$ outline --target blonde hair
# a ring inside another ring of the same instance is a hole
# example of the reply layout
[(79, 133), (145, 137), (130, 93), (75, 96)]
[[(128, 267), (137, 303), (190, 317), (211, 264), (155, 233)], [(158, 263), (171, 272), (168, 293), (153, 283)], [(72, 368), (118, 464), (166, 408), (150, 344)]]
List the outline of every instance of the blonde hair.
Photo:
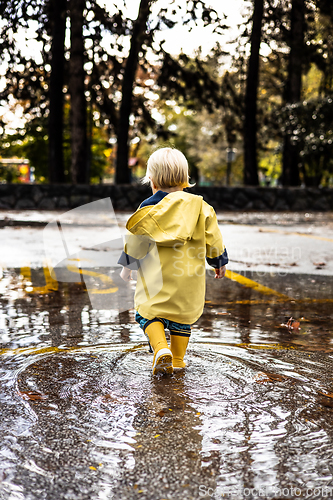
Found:
[(143, 180), (144, 183), (150, 183), (151, 180), (157, 187), (162, 189), (165, 188), (170, 188), (178, 186), (185, 187), (191, 187), (195, 185), (189, 183), (188, 166), (187, 160), (183, 153), (176, 149), (167, 147), (156, 150), (149, 158), (147, 164), (147, 169), (145, 178)]

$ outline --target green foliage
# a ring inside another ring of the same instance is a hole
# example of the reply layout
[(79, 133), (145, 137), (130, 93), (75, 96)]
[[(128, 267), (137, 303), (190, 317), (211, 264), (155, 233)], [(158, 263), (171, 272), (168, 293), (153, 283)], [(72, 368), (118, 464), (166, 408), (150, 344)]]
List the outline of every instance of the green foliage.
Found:
[[(0, 95), (0, 104), (7, 105), (13, 97), (23, 108), (27, 123), (32, 125), (32, 119), (40, 119), (48, 116), (50, 103), (50, 71), (53, 58), (51, 54), (55, 0), (9, 0), (0, 4), (0, 19), (4, 21), (0, 29), (0, 60), (6, 58), (7, 69), (5, 77), (6, 85)], [(130, 18), (126, 18), (121, 10), (112, 4), (112, 14), (98, 0), (86, 0), (85, 4), (83, 33), (84, 37), (85, 78), (87, 103), (99, 114), (94, 124), (102, 130), (106, 126), (110, 132), (118, 135), (121, 94), (124, 83), (124, 70), (128, 56), (128, 42), (135, 32), (135, 22)], [(154, 43), (155, 34), (164, 28), (172, 28), (178, 23), (187, 25), (189, 29), (199, 22), (204, 26), (212, 26), (217, 32), (225, 28), (216, 11), (202, 0), (178, 2), (172, 1), (160, 7), (160, 11), (154, 14), (140, 36), (143, 38), (139, 53), (140, 78), (136, 80), (135, 90), (144, 89), (134, 93), (131, 121), (130, 138), (139, 133), (145, 133), (157, 125), (151, 115), (155, 106), (148, 94), (155, 87), (157, 66), (170, 57), (163, 49), (161, 43)], [(33, 37), (42, 44), (42, 65), (31, 59), (27, 60), (18, 49), (15, 36), (21, 30), (33, 26), (35, 30)], [(96, 143), (90, 157), (92, 161), (91, 170), (93, 177), (99, 178), (103, 163), (102, 156), (96, 153)], [(199, 60), (195, 63), (200, 73), (195, 98), (199, 100), (205, 88), (205, 73)], [(35, 131), (30, 130), (31, 141), (26, 135), (23, 141), (32, 147), (40, 141)], [(65, 131), (64, 146), (65, 168), (68, 173), (68, 138)], [(68, 94), (69, 65), (66, 60), (64, 94)], [(71, 2), (68, 2), (67, 17), (71, 10)], [(102, 43), (109, 36), (109, 44)], [(42, 173), (42, 167), (35, 167)], [(148, 86), (147, 81), (154, 82)], [(29, 154), (34, 156), (33, 152), (29, 150)]]
[(19, 181), (19, 176), (20, 174), (18, 169), (13, 167), (6, 167), (0, 164), (0, 182), (11, 183), (18, 183)]
[[(244, 109), (245, 69), (247, 61), (247, 46), (251, 32), (252, 8), (249, 9), (244, 20), (244, 35), (241, 39), (231, 67), (222, 74), (221, 68), (226, 54), (218, 45), (207, 58), (198, 50), (193, 58), (181, 53), (177, 56), (166, 53), (163, 43), (156, 43), (156, 35), (159, 31), (171, 28), (180, 22), (190, 27), (199, 22), (222, 32), (225, 28), (224, 23), (204, 1), (179, 1), (164, 3), (160, 11), (150, 18), (139, 55), (139, 66), (135, 80), (130, 132), (130, 139), (137, 136), (141, 139), (139, 154), (145, 159), (154, 148), (168, 144), (183, 150), (189, 161), (192, 178), (197, 181), (200, 174), (212, 182), (224, 183), (226, 174), (226, 147), (236, 147), (239, 153), (233, 165), (232, 183), (241, 182), (242, 156), (241, 139)], [(308, 104), (298, 103), (292, 108), (281, 109), (285, 103), (285, 87), (290, 39), (290, 18), (291, 0), (265, 0), (263, 31), (265, 54), (261, 59), (261, 68), (258, 101), (258, 138), (260, 169), (274, 179), (280, 176), (281, 145), (287, 132), (299, 149), (304, 181), (326, 183), (332, 169), (330, 105), (329, 100), (333, 92), (333, 4), (331, 0), (305, 0), (306, 5), (304, 50), (300, 56), (303, 63), (303, 98)], [(48, 145), (47, 125), (49, 105), (51, 27), (53, 2), (49, 0), (10, 0), (0, 3), (0, 17), (3, 22), (0, 28), (0, 60), (7, 61), (6, 86), (0, 93), (0, 104), (5, 106), (16, 100), (23, 108), (26, 121), (24, 128), (13, 134), (6, 126), (0, 141), (0, 155), (26, 157), (34, 167), (37, 179), (47, 179)], [(84, 25), (86, 92), (88, 108), (92, 108), (91, 177), (93, 182), (99, 182), (107, 166), (106, 153), (109, 134), (117, 135), (124, 69), (128, 53), (128, 43), (133, 33), (134, 22), (116, 8), (111, 15), (98, 0), (87, 0)], [(43, 44), (42, 54), (43, 63), (23, 57), (15, 40), (15, 33), (31, 25), (32, 20), (36, 28), (34, 37)], [(68, 89), (68, 61), (65, 66), (64, 158), (68, 181), (71, 157)], [(108, 47), (104, 42), (107, 35), (110, 41)]]
[[(48, 156), (48, 150), (47, 143), (48, 139), (47, 134), (47, 130), (45, 124), (45, 119), (38, 118), (40, 119), (34, 119), (26, 124), (26, 128), (20, 130), (14, 134), (8, 134), (1, 137), (0, 144), (0, 155), (5, 158), (15, 157), (28, 159), (31, 167), (35, 167), (35, 174), (36, 180), (42, 182), (47, 178), (48, 172), (47, 166)], [(14, 182), (16, 179), (5, 179), (9, 182)]]
[[(36, 182), (48, 182), (48, 138), (47, 117), (41, 118), (34, 118), (30, 121), (26, 122), (25, 127), (13, 134), (3, 134), (0, 138), (0, 157), (7, 158), (15, 157), (28, 159), (31, 167), (35, 167), (35, 172)], [(91, 182), (98, 183), (103, 176), (108, 164), (104, 152), (108, 144), (108, 135), (105, 127), (97, 127), (93, 125), (91, 143)], [(69, 124), (69, 116), (70, 110), (67, 104), (65, 108), (64, 153), (65, 172), (68, 180), (71, 160), (71, 150)], [(15, 170), (11, 170), (9, 178), (7, 174), (8, 170), (3, 168), (0, 172), (0, 179), (6, 180), (6, 182), (16, 182), (18, 175), (15, 174)]]
[(108, 166), (107, 155), (108, 140), (108, 136), (105, 128), (97, 127), (93, 127), (92, 135), (91, 152), (91, 161), (90, 182), (94, 184), (96, 183), (100, 183), (105, 174), (105, 172)]
[(279, 143), (275, 141), (269, 141), (266, 148), (261, 151), (259, 159), (259, 172), (263, 173), (267, 180), (272, 186), (277, 184), (282, 173), (282, 156), (281, 147), (279, 147)]
[[(229, 146), (228, 135), (224, 121), (224, 113), (222, 109), (216, 110), (212, 113), (208, 113), (205, 109), (196, 111), (189, 109), (185, 106), (176, 106), (175, 101), (167, 101), (159, 110), (165, 120), (164, 124), (158, 135), (151, 134), (149, 142), (142, 138), (138, 154), (146, 161), (152, 152), (159, 147), (174, 147), (182, 151), (188, 159), (191, 181), (199, 183), (226, 184), (226, 150)], [(241, 183), (243, 162), (242, 164), (241, 145), (239, 135), (236, 134), (233, 144), (238, 150), (238, 154), (232, 166), (231, 183)]]
[(319, 98), (287, 106), (282, 110), (279, 119), (281, 130), (285, 133), (290, 136), (292, 144), (297, 146), (303, 165), (303, 175), (305, 184), (310, 185), (317, 185), (322, 182), (327, 184), (329, 176), (333, 173), (333, 97), (327, 97), (325, 98)]
[[(146, 159), (154, 148), (168, 145), (182, 150), (188, 159), (192, 181), (222, 184), (226, 182), (226, 149), (235, 146), (238, 150), (237, 160), (233, 163), (231, 176), (232, 182), (240, 182), (242, 165), (241, 144), (242, 122), (242, 103), (240, 73), (234, 71), (226, 72), (222, 75), (220, 70), (221, 62), (225, 54), (218, 44), (208, 56), (203, 57), (199, 50), (193, 59), (183, 53), (178, 57), (167, 57), (158, 81), (160, 85), (159, 99), (154, 106), (158, 108), (161, 125), (155, 130), (148, 143), (144, 140), (141, 141), (140, 152)], [(167, 74), (173, 80), (169, 83), (164, 82)]]

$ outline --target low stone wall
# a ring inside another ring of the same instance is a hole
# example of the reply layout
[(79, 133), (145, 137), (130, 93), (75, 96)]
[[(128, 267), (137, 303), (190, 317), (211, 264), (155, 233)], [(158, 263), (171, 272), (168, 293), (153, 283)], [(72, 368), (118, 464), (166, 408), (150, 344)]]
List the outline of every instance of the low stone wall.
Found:
[[(67, 210), (103, 198), (110, 197), (115, 210), (124, 211), (134, 211), (144, 199), (151, 195), (151, 191), (148, 186), (138, 184), (117, 186), (104, 184), (98, 185), (34, 185), (12, 184), (0, 184), (0, 209), (10, 209)], [(333, 210), (333, 189), (325, 188), (303, 188), (229, 187), (204, 187), (196, 186), (187, 191), (200, 195), (217, 210), (248, 211), (252, 210), (269, 211), (298, 211), (311, 210), (324, 211)]]
[(327, 188), (283, 188), (255, 187), (196, 187), (191, 189), (191, 192), (202, 195), (216, 210), (242, 210), (246, 211), (250, 210), (269, 211), (300, 211), (307, 210), (326, 211), (333, 210), (333, 189)]

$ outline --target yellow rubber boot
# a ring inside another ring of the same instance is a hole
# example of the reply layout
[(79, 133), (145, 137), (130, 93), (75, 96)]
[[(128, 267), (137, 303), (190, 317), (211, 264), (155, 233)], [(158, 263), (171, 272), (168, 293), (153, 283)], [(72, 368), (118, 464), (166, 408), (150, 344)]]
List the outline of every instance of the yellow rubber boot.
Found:
[(182, 336), (174, 334), (171, 334), (171, 348), (173, 359), (173, 367), (176, 369), (181, 369), (186, 367), (186, 364), (183, 359), (189, 342), (189, 337)]
[(153, 365), (152, 364), (153, 375), (160, 373), (173, 374), (172, 353), (169, 348), (165, 337), (165, 333), (163, 324), (159, 321), (154, 321), (153, 323), (149, 324), (145, 331), (149, 338), (150, 344), (152, 347), (154, 352)]

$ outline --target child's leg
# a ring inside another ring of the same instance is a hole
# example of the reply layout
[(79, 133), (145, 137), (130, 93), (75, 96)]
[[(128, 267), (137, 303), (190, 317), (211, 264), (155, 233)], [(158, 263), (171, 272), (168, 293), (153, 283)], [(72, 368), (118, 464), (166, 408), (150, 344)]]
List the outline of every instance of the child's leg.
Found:
[(186, 364), (183, 360), (187, 347), (189, 340), (190, 334), (170, 330), (171, 344), (171, 348), (173, 359), (173, 367), (178, 369), (185, 368)]
[(154, 375), (158, 373), (167, 373), (171, 374), (173, 372), (172, 359), (172, 354), (167, 343), (165, 335), (164, 326), (162, 322), (156, 318), (155, 320), (151, 320), (145, 328), (145, 332), (148, 336), (149, 340), (154, 352), (153, 365), (152, 367)]

